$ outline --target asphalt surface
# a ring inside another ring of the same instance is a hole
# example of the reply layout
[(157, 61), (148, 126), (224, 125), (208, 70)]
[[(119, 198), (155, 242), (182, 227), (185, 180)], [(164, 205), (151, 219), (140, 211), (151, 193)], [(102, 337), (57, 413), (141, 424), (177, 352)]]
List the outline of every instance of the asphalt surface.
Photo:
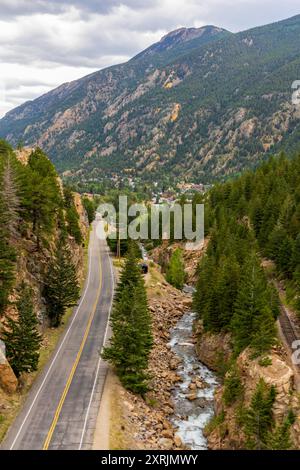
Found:
[(93, 439), (99, 407), (107, 370), (107, 365), (100, 359), (100, 353), (108, 332), (108, 319), (111, 307), (114, 287), (113, 271), (109, 253), (106, 242), (98, 239), (96, 233), (96, 225), (102, 222), (95, 221), (91, 232), (89, 250), (89, 266), (88, 275), (79, 304), (69, 321), (65, 331), (48, 363), (35, 382), (20, 413), (8, 432), (6, 437), (2, 444), (1, 449), (26, 450), (69, 450), (80, 449), (87, 450), (92, 448)]

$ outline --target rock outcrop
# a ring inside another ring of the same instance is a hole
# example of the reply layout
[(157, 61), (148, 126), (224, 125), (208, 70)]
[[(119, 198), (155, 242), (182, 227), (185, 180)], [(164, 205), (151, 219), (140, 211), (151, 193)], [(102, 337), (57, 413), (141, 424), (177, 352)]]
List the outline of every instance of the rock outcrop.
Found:
[(204, 332), (201, 320), (196, 325), (195, 329), (197, 340), (196, 347), (196, 351), (198, 355), (200, 361), (204, 364), (209, 368), (215, 371), (219, 371), (223, 364), (228, 362), (231, 356), (232, 352), (231, 342), (231, 338), (230, 334), (215, 334), (208, 332)]
[(2, 347), (0, 343), (0, 386), (5, 392), (10, 393), (8, 394), (13, 393), (17, 390), (18, 382), (16, 377), (6, 358)]

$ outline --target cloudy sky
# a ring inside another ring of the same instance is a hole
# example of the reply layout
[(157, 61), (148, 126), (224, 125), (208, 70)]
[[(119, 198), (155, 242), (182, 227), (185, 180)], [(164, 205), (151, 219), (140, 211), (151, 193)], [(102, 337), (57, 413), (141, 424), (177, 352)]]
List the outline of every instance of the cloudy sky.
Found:
[(221, 0), (0, 0), (0, 116), (23, 102), (37, 97), (64, 82), (78, 78), (101, 68), (125, 61), (160, 38), (168, 32), (182, 26), (197, 27), (207, 24), (212, 24), (226, 28), (234, 32), (286, 18), (300, 13), (299, 0)]

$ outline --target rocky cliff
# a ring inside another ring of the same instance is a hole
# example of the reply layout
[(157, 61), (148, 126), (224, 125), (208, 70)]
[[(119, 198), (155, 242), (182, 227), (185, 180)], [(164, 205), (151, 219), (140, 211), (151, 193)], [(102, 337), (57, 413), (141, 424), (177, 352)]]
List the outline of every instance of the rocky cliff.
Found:
[[(24, 281), (32, 290), (34, 308), (39, 321), (41, 330), (47, 329), (48, 323), (45, 301), (42, 295), (43, 281), (48, 264), (53, 254), (59, 235), (58, 228), (56, 228), (47, 241), (47, 244), (40, 250), (36, 250), (36, 237), (28, 226), (23, 230), (22, 237), (17, 237), (13, 243), (16, 254), (15, 281), (9, 297), (10, 302), (0, 319), (0, 327), (7, 317), (15, 317), (17, 313), (14, 305), (17, 295), (18, 288)], [(10, 366), (6, 360), (4, 353), (6, 348), (2, 348), (0, 355), (0, 388), (7, 393), (12, 393), (16, 391), (18, 383)], [(83, 279), (84, 273), (84, 245), (78, 245), (73, 238), (69, 234), (68, 241), (71, 250), (74, 264), (77, 268), (79, 282)], [(86, 240), (88, 232), (88, 220), (79, 194), (74, 194), (74, 204), (79, 217), (79, 225), (84, 240)], [(27, 165), (32, 149), (24, 149), (16, 152), (17, 159), (24, 165)], [(62, 184), (59, 179), (59, 184), (62, 191)], [(1, 413), (1, 401), (0, 403), (0, 415)]]
[[(238, 419), (239, 410), (241, 406), (245, 407), (249, 406), (259, 380), (263, 379), (266, 384), (275, 386), (277, 392), (273, 408), (273, 415), (276, 424), (281, 424), (291, 410), (297, 418), (291, 429), (291, 435), (294, 447), (299, 449), (300, 443), (300, 404), (298, 392), (296, 388), (294, 371), (289, 364), (283, 347), (277, 346), (268, 355), (268, 363), (263, 365), (259, 359), (251, 359), (251, 355), (247, 349), (238, 357), (236, 363), (243, 391), (236, 403), (226, 406), (224, 400), (224, 385), (219, 386), (215, 394), (215, 417), (223, 416), (220, 422), (207, 427), (207, 436), (210, 449), (245, 449), (245, 436)], [(199, 359), (209, 367), (220, 372), (223, 367), (231, 358), (230, 335), (204, 333), (201, 324), (197, 328), (198, 335), (197, 348)]]

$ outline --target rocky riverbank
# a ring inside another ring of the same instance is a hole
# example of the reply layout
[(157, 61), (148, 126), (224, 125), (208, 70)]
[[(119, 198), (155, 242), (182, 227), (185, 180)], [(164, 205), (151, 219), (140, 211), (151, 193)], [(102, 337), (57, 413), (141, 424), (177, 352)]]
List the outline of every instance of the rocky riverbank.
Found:
[[(173, 394), (175, 386), (183, 380), (177, 372), (180, 361), (169, 344), (171, 339), (171, 330), (176, 326), (178, 322), (191, 308), (191, 296), (178, 291), (167, 283), (157, 267), (152, 266), (146, 279), (149, 307), (152, 314), (153, 326), (154, 346), (151, 354), (149, 366), (149, 373), (151, 377), (150, 384), (151, 391), (147, 395), (145, 400), (125, 390), (119, 385), (115, 385), (113, 390), (114, 396), (111, 403), (111, 437), (110, 448), (143, 449), (153, 450), (158, 449), (183, 449), (184, 445), (172, 422), (172, 417), (174, 413), (174, 405)], [(118, 409), (113, 405), (118, 402)]]
[(198, 359), (195, 346), (197, 338), (193, 330), (193, 327), (196, 315), (189, 312), (181, 318), (176, 326), (171, 333), (171, 340), (170, 344), (172, 349), (181, 360), (178, 371), (182, 381), (175, 388), (173, 394), (175, 408), (175, 412), (172, 421), (182, 442), (193, 450), (207, 450), (207, 442), (204, 432), (206, 426), (214, 414), (214, 392), (218, 384), (216, 375), (202, 363)]

